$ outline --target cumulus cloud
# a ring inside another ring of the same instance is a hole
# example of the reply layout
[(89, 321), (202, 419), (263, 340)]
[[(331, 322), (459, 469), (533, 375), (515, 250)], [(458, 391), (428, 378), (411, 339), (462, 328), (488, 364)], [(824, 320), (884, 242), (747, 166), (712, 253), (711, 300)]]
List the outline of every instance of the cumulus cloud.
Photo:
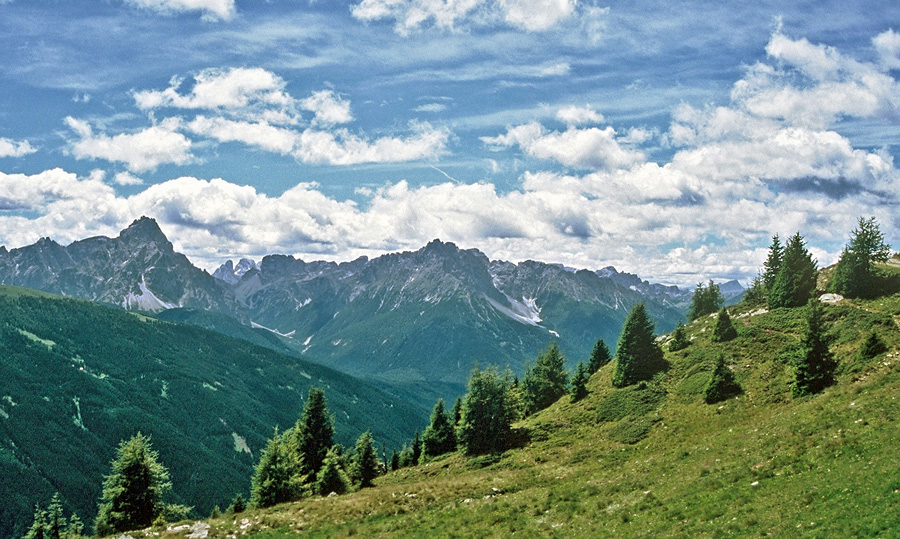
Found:
[(129, 4), (141, 8), (163, 13), (171, 13), (193, 11), (199, 11), (203, 13), (204, 18), (212, 20), (228, 20), (232, 18), (235, 12), (235, 5), (234, 0), (124, 0)]
[(219, 117), (211, 118), (204, 116), (198, 116), (186, 125), (187, 129), (197, 134), (209, 137), (222, 142), (239, 142), (284, 155), (290, 154), (298, 140), (298, 134), (293, 130), (270, 125), (265, 122), (257, 122), (237, 121)]
[(114, 182), (119, 185), (124, 186), (131, 186), (142, 185), (145, 183), (142, 179), (127, 172), (118, 172), (114, 177)]
[(482, 142), (498, 148), (518, 146), (527, 154), (536, 158), (556, 161), (567, 166), (590, 169), (605, 169), (626, 168), (644, 161), (646, 156), (641, 152), (623, 147), (616, 138), (616, 131), (611, 126), (601, 129), (596, 127), (581, 129), (571, 126), (565, 132), (548, 132), (537, 122), (508, 128), (507, 133), (493, 137), (482, 137)]
[[(189, 91), (182, 93), (181, 89), (185, 82), (182, 78), (174, 76), (165, 90), (151, 90), (134, 92), (133, 96), (138, 107), (145, 110), (167, 107), (186, 109), (205, 109), (250, 114), (257, 116), (266, 111), (273, 109), (282, 113), (284, 124), (295, 121), (290, 112), (295, 100), (285, 91), (286, 82), (276, 74), (261, 68), (237, 68), (219, 69), (204, 69), (193, 76), (193, 84)], [(270, 115), (269, 120), (273, 121), (274, 117)]]
[(572, 105), (558, 110), (556, 114), (557, 119), (569, 125), (598, 124), (604, 121), (603, 116), (588, 105), (581, 107)]
[(318, 164), (349, 165), (364, 163), (374, 163), (397, 162), (436, 158), (446, 153), (446, 146), (450, 133), (444, 129), (437, 129), (426, 123), (413, 125), (414, 134), (407, 137), (382, 137), (372, 141), (352, 133), (345, 129), (339, 129), (333, 132), (308, 129), (301, 133), (295, 155), (305, 162)]
[(342, 98), (331, 90), (321, 90), (314, 93), (307, 98), (300, 101), (300, 107), (305, 110), (310, 111), (314, 113), (314, 123), (325, 125), (332, 125), (348, 123), (353, 121), (353, 117), (350, 110), (350, 103)]
[(78, 138), (69, 141), (70, 151), (77, 159), (98, 159), (123, 163), (131, 172), (147, 172), (163, 164), (174, 164), (181, 165), (191, 162), (194, 158), (191, 152), (192, 141), (177, 131), (180, 122), (175, 117), (164, 120), (158, 124), (134, 133), (123, 133), (112, 136), (100, 133), (96, 135), (89, 123), (67, 116), (66, 123), (75, 133)]
[(34, 153), (38, 150), (31, 146), (28, 140), (18, 141), (5, 138), (0, 138), (0, 158), (5, 157), (20, 157)]
[(387, 19), (395, 21), (395, 31), (402, 35), (407, 35), (411, 32), (425, 27), (432, 26), (445, 30), (454, 30), (462, 26), (472, 25), (476, 26), (499, 25), (509, 26), (531, 32), (539, 32), (552, 29), (573, 15), (577, 7), (577, 0), (450, 0), (437, 2), (432, 0), (363, 0), (351, 8), (352, 15), (359, 20), (370, 21)]
[(873, 44), (879, 55), (882, 68), (889, 70), (895, 70), (900, 69), (900, 33), (895, 32), (892, 28), (873, 38)]
[(447, 105), (440, 103), (428, 103), (426, 104), (420, 105), (411, 110), (415, 112), (421, 112), (438, 113), (447, 110)]

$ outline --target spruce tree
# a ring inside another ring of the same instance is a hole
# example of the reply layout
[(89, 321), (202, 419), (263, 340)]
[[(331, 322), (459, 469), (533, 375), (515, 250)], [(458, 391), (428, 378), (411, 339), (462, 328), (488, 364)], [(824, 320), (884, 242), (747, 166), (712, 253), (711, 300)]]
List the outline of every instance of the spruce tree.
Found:
[(741, 389), (734, 378), (733, 374), (730, 369), (726, 366), (724, 356), (720, 353), (717, 358), (709, 380), (703, 392), (705, 402), (711, 404), (725, 400), (732, 396), (740, 394)]
[(638, 303), (628, 315), (619, 340), (616, 357), (617, 361), (612, 382), (615, 387), (623, 387), (650, 378), (657, 372), (665, 368), (665, 364), (662, 351), (657, 344), (653, 335), (654, 325), (647, 315), (644, 303)]
[(46, 512), (41, 509), (40, 506), (36, 505), (32, 524), (23, 539), (47, 539), (46, 530), (47, 526), (46, 519), (47, 517)]
[(348, 491), (349, 485), (349, 481), (345, 473), (341, 467), (341, 456), (333, 447), (326, 455), (321, 470), (319, 471), (315, 485), (315, 491), (320, 495), (325, 496), (333, 492), (337, 494), (342, 494)]
[(523, 384), (523, 395), (526, 414), (532, 414), (547, 407), (564, 395), (567, 391), (567, 381), (568, 375), (565, 369), (565, 360), (560, 351), (558, 345), (554, 342), (545, 350), (539, 354), (535, 363), (526, 367), (525, 377)]
[(323, 389), (315, 387), (309, 387), (308, 394), (301, 416), (293, 429), (290, 445), (300, 462), (300, 473), (304, 482), (314, 482), (329, 450), (334, 444), (333, 440), (334, 432), (333, 419), (329, 413)]
[(84, 525), (81, 519), (76, 513), (72, 513), (68, 521), (65, 533), (65, 537), (68, 539), (79, 539), (83, 537)]
[(511, 437), (511, 425), (517, 418), (516, 407), (512, 400), (511, 383), (511, 375), (508, 371), (501, 377), (495, 368), (480, 369), (476, 366), (469, 378), (467, 392), (463, 401), (462, 415), (457, 434), (458, 440), (467, 454), (474, 455), (503, 451), (508, 447)]
[(461, 418), (462, 408), (462, 396), (457, 396), (452, 409), (452, 418), (454, 429), (458, 426)]
[(351, 477), (355, 484), (360, 488), (372, 487), (374, 479), (378, 476), (379, 466), (377, 455), (372, 436), (370, 431), (366, 431), (361, 435), (357, 441), (355, 449), (355, 457), (351, 469)]
[(752, 281), (750, 286), (744, 295), (742, 302), (748, 305), (756, 306), (765, 304), (767, 299), (768, 292), (765, 286), (762, 275), (757, 275)]
[(795, 377), (792, 392), (796, 397), (818, 393), (834, 382), (834, 374), (837, 364), (829, 349), (829, 339), (826, 334), (823, 308), (821, 302), (816, 299), (810, 299), (805, 310), (806, 330), (802, 343), (803, 352), (795, 368)]
[(575, 402), (584, 398), (588, 394), (586, 386), (589, 376), (588, 370), (582, 362), (579, 362), (572, 378), (572, 387), (570, 391), (571, 402)]
[(806, 304), (816, 288), (817, 268), (816, 262), (805, 247), (805, 240), (797, 233), (788, 240), (785, 247), (781, 266), (769, 292), (768, 301), (769, 308), (790, 307), (799, 307)]
[(57, 491), (52, 498), (46, 514), (46, 520), (45, 537), (48, 539), (60, 539), (66, 526), (66, 522), (63, 516), (63, 509), (59, 493)]
[(737, 337), (737, 332), (725, 308), (722, 308), (719, 313), (711, 337), (711, 342), (726, 342), (732, 340)]
[(868, 360), (873, 358), (882, 353), (887, 352), (887, 347), (883, 341), (874, 330), (871, 330), (857, 352), (860, 360)]
[(764, 272), (762, 278), (762, 283), (766, 291), (770, 291), (781, 268), (784, 254), (784, 249), (781, 244), (779, 236), (777, 234), (772, 237), (772, 243), (770, 247), (767, 259), (764, 264)]
[(411, 447), (407, 445), (404, 445), (399, 454), (398, 461), (398, 465), (402, 468), (412, 466), (418, 463), (413, 459), (413, 452)]
[(455, 429), (444, 410), (444, 402), (442, 398), (439, 398), (431, 414), (431, 423), (426, 429), (422, 438), (423, 450), (423, 454), (426, 459), (448, 453), (456, 450), (456, 442)]
[(686, 330), (684, 324), (679, 321), (677, 326), (672, 335), (672, 337), (669, 343), (669, 351), (672, 352), (680, 351), (690, 345), (690, 341), (687, 337)]
[(268, 507), (277, 504), (291, 501), (299, 495), (299, 466), (296, 454), (289, 450), (284, 437), (278, 433), (276, 428), (273, 436), (268, 442), (261, 455), (253, 476), (251, 486), (251, 505), (258, 508)]
[(422, 442), (420, 433), (416, 430), (414, 438), (411, 445), (411, 453), (412, 465), (416, 465), (420, 462), (422, 451)]
[(116, 456), (111, 463), (112, 474), (105, 476), (95, 529), (98, 535), (106, 535), (149, 527), (167, 509), (162, 496), (171, 489), (168, 470), (159, 462), (157, 452), (151, 449), (150, 438), (139, 433), (129, 440), (121, 442), (116, 451)]
[(885, 262), (890, 256), (890, 246), (884, 242), (884, 236), (874, 217), (869, 219), (859, 218), (857, 228), (851, 232), (851, 238), (849, 243), (843, 251), (834, 272), (830, 285), (832, 291), (851, 298), (863, 298), (874, 297), (878, 291), (876, 275), (873, 266), (875, 262)]
[(724, 305), (724, 299), (720, 287), (710, 280), (705, 288), (702, 282), (698, 284), (692, 297), (689, 317), (692, 321), (716, 312)]
[(244, 499), (242, 493), (237, 493), (233, 499), (230, 505), (226, 511), (229, 514), (237, 514), (243, 512), (246, 508), (246, 504)]
[(399, 453), (395, 450), (393, 450), (390, 460), (390, 471), (397, 471), (400, 467), (400, 457)]
[(587, 367), (587, 374), (589, 376), (595, 373), (602, 367), (610, 362), (612, 358), (610, 351), (608, 347), (603, 339), (598, 339), (593, 348)]

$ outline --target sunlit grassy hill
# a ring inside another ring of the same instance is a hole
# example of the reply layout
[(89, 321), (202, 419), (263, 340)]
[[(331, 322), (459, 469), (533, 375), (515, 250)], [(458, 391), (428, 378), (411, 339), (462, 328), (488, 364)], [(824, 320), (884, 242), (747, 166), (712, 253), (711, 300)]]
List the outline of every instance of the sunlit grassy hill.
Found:
[[(457, 454), (379, 477), (375, 487), (343, 496), (321, 497), (152, 532), (175, 538), (208, 525), (211, 537), (350, 536), (466, 537), (470, 536), (687, 537), (757, 536), (868, 537), (900, 537), (900, 464), (895, 453), (900, 435), (900, 295), (869, 301), (845, 300), (825, 306), (839, 368), (838, 383), (818, 395), (800, 399), (791, 397), (792, 368), (782, 352), (799, 342), (804, 326), (802, 309), (773, 311), (738, 305), (730, 312), (740, 335), (733, 341), (714, 345), (709, 339), (715, 317), (704, 318), (687, 326), (693, 344), (680, 352), (665, 354), (670, 368), (649, 382), (615, 390), (611, 384), (612, 364), (591, 377), (588, 397), (574, 404), (566, 397), (517, 426), (529, 433), (530, 442), (500, 455), (469, 459)], [(712, 406), (701, 397), (716, 356), (723, 352), (744, 393)], [(875, 330), (890, 350), (871, 359), (860, 359), (856, 352), (869, 331)]]

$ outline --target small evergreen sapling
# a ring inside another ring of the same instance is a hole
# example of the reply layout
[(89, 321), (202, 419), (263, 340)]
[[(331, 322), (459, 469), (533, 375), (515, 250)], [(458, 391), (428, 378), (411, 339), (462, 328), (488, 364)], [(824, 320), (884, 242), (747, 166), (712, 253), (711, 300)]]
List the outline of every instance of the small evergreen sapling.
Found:
[(46, 533), (47, 525), (46, 521), (47, 517), (46, 512), (41, 509), (39, 505), (36, 505), (32, 524), (23, 539), (46, 539), (47, 537)]
[(638, 303), (629, 314), (622, 331), (617, 348), (617, 362), (612, 381), (614, 387), (624, 387), (650, 378), (657, 372), (665, 368), (665, 362), (662, 351), (657, 344), (653, 333), (654, 325), (646, 313), (646, 309), (644, 303)]
[(318, 475), (315, 485), (315, 490), (319, 495), (326, 496), (331, 493), (342, 494), (348, 491), (349, 485), (349, 481), (344, 471), (341, 467), (341, 457), (337, 450), (333, 447), (328, 452)]
[(598, 339), (593, 348), (587, 368), (587, 374), (589, 376), (597, 372), (600, 368), (609, 363), (612, 359), (611, 352), (603, 339)]
[(734, 378), (733, 374), (730, 369), (726, 366), (724, 356), (720, 353), (717, 357), (710, 379), (705, 388), (703, 393), (705, 402), (711, 404), (725, 400), (741, 393), (741, 389)]
[(687, 336), (685, 327), (683, 323), (679, 322), (672, 335), (668, 348), (670, 352), (674, 352), (682, 350), (691, 344)]
[(380, 468), (375, 447), (371, 432), (365, 431), (359, 438), (356, 444), (355, 451), (355, 458), (351, 467), (351, 477), (354, 483), (360, 488), (364, 488), (371, 487), (375, 478), (379, 475)]
[(737, 337), (737, 332), (728, 314), (726, 309), (722, 308), (719, 312), (716, 323), (713, 329), (711, 340), (714, 342), (726, 342), (732, 340)]
[(571, 402), (576, 402), (584, 398), (588, 394), (586, 386), (589, 377), (588, 370), (582, 362), (579, 362), (572, 378), (572, 385), (570, 393), (571, 398)]
[(246, 508), (246, 504), (242, 494), (238, 492), (233, 499), (230, 505), (226, 511), (229, 514), (237, 514), (243, 512)]
[(834, 374), (837, 364), (829, 348), (829, 339), (826, 333), (823, 308), (821, 302), (814, 298), (807, 303), (805, 315), (807, 327), (802, 343), (803, 352), (795, 368), (795, 378), (791, 393), (796, 397), (819, 393), (834, 382)]
[(424, 458), (430, 458), (454, 451), (456, 450), (456, 440), (455, 429), (444, 410), (444, 402), (441, 397), (435, 405), (431, 417), (431, 423), (426, 429), (422, 437), (423, 451)]

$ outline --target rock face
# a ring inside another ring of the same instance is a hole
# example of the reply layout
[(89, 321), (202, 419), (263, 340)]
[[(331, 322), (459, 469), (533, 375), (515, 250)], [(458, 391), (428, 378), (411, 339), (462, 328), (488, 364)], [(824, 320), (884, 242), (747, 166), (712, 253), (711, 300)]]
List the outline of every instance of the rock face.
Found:
[(248, 259), (226, 263), (211, 275), (193, 266), (186, 257), (176, 252), (154, 220), (141, 217), (115, 238), (95, 237), (62, 246), (46, 238), (33, 245), (9, 251), (0, 250), (0, 282), (118, 305), (127, 309), (156, 312), (178, 308), (227, 315), (249, 326), (267, 330), (312, 359), (350, 372), (402, 381), (464, 383), (474, 364), (508, 366), (518, 372), (554, 339), (573, 363), (586, 358), (598, 337), (614, 347), (627, 313), (634, 304), (644, 301), (660, 332), (669, 331), (680, 319), (692, 292), (651, 283), (609, 267), (597, 271), (577, 270), (531, 260), (517, 264), (490, 260), (479, 251), (436, 240), (417, 250), (340, 263), (320, 261), (308, 262), (284, 255), (267, 255), (258, 263)]
[(96, 237), (75, 242), (65, 247), (45, 237), (33, 245), (0, 253), (0, 283), (38, 289), (69, 296), (118, 305), (128, 309), (155, 312), (178, 307), (184, 307), (229, 312), (235, 315), (233, 295), (225, 284), (192, 265), (184, 255), (175, 252), (171, 244), (153, 219), (144, 217), (135, 221), (116, 238)]

